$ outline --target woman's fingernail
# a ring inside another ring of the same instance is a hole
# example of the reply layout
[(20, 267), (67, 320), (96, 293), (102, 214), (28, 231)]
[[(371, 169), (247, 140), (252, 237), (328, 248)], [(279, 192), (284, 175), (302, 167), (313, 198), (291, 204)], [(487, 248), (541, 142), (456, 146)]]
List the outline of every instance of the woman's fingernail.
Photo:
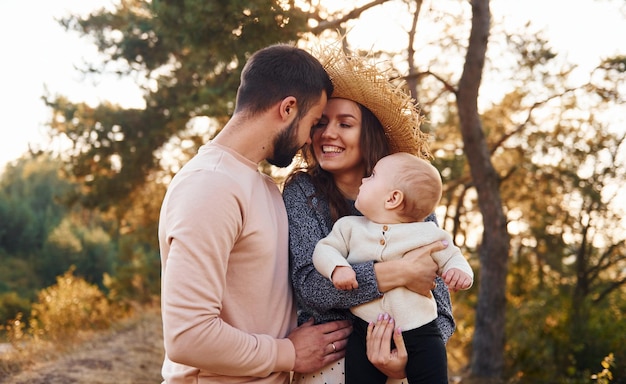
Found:
[(383, 314), (379, 314), (378, 317), (378, 319), (379, 321), (383, 319)]
[(442, 240), (442, 244), (447, 247), (449, 243), (448, 242), (447, 240)]

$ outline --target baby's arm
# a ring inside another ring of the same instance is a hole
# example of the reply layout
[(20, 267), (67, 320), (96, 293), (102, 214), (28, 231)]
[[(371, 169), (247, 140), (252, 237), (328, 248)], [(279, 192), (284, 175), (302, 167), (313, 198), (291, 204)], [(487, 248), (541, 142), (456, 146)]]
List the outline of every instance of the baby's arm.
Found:
[(340, 290), (350, 290), (358, 288), (358, 284), (355, 271), (349, 266), (340, 266), (335, 267), (335, 268), (332, 274), (331, 279), (335, 287)]
[[(356, 279), (356, 274), (352, 269), (347, 259), (349, 249), (350, 227), (345, 225), (347, 219), (341, 219), (334, 224), (330, 233), (325, 237), (319, 240), (316, 245), (312, 257), (313, 263), (318, 272), (332, 281), (336, 289), (343, 290), (349, 290), (353, 282), (346, 279)], [(347, 269), (351, 270), (347, 272), (340, 272), (336, 281), (335, 276), (338, 269)], [(344, 234), (344, 230), (349, 231)]]
[[(433, 258), (440, 268), (441, 276), (450, 291), (456, 292), (460, 290), (468, 289), (472, 286), (474, 274), (470, 265), (463, 255), (460, 249), (454, 245), (451, 245), (440, 252), (432, 254)], [(441, 231), (442, 236), (451, 244), (453, 243), (450, 235), (447, 232)]]
[(442, 277), (449, 289), (455, 292), (459, 290), (464, 290), (470, 288), (472, 284), (473, 280), (472, 276), (458, 268), (451, 268), (443, 273)]

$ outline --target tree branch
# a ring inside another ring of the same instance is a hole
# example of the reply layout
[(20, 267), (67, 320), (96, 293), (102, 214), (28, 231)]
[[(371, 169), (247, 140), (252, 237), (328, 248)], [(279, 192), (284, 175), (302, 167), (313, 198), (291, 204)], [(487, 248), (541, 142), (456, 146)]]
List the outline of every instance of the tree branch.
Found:
[(313, 19), (318, 21), (320, 23), (309, 30), (312, 34), (318, 35), (322, 32), (329, 29), (336, 29), (340, 27), (342, 23), (354, 19), (358, 18), (363, 12), (371, 8), (385, 3), (390, 0), (375, 0), (362, 6), (354, 9), (337, 19), (331, 20), (322, 20), (318, 18), (312, 17)]
[(429, 70), (415, 73), (410, 73), (406, 76), (402, 78), (405, 80), (416, 79), (419, 81), (422, 77), (429, 75), (433, 77), (439, 81), (444, 87), (448, 91), (452, 93), (456, 96), (457, 95), (457, 91), (452, 84), (448, 83), (445, 79), (434, 73)]
[(522, 131), (531, 120), (532, 114), (535, 109), (542, 106), (552, 100), (556, 98), (561, 97), (568, 93), (576, 91), (579, 88), (573, 88), (565, 90), (559, 94), (553, 95), (543, 100), (536, 102), (529, 108), (526, 119), (521, 123), (513, 130), (505, 134), (496, 142), (495, 142), (490, 151), (492, 155), (506, 140), (518, 133)]
[(595, 298), (591, 301), (596, 304), (600, 302), (613, 291), (625, 285), (626, 285), (626, 277), (623, 278), (618, 280), (613, 281), (608, 287), (601, 291), (599, 295)]

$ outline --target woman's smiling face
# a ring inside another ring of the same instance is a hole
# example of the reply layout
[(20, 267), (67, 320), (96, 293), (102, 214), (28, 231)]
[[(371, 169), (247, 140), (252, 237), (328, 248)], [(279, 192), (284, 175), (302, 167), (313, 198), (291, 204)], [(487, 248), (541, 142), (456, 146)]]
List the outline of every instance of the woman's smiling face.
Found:
[(361, 148), (361, 111), (357, 103), (346, 99), (331, 98), (326, 105), (319, 124), (313, 129), (312, 144), (315, 156), (322, 169), (334, 174), (350, 172), (356, 172), (359, 178), (363, 176), (364, 166)]

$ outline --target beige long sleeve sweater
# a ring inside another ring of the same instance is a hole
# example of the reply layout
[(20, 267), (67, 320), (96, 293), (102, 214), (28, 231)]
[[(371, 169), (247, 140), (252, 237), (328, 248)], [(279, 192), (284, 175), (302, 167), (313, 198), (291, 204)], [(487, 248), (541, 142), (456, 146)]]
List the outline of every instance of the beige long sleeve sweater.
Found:
[(280, 192), (273, 180), (257, 170), (257, 165), (225, 147), (212, 143), (202, 147), (194, 158), (182, 168), (172, 180), (162, 204), (159, 227), (159, 239), (162, 262), (162, 307), (165, 354), (162, 372), (166, 384), (195, 383), (287, 383), (295, 361), (295, 350), (291, 341), (285, 338), (296, 325), (295, 306), (288, 274), (288, 230), (286, 213)]

